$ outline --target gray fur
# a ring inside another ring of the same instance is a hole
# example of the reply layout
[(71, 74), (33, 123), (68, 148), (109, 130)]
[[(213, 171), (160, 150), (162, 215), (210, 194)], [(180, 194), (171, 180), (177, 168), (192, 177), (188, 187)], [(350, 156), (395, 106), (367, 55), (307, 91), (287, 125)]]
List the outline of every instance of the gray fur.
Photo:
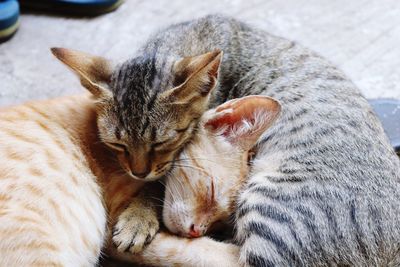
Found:
[[(237, 242), (242, 245), (240, 261), (249, 266), (399, 266), (400, 230), (397, 222), (400, 212), (400, 162), (390, 145), (378, 120), (369, 105), (352, 82), (329, 62), (295, 43), (253, 28), (233, 19), (215, 15), (172, 26), (158, 33), (138, 52), (140, 56), (126, 63), (114, 75), (113, 88), (116, 99), (121, 111), (130, 111), (121, 116), (127, 119), (126, 127), (137, 127), (131, 134), (143, 134), (146, 121), (157, 123), (157, 127), (166, 128), (168, 123), (163, 120), (146, 120), (153, 112), (163, 118), (163, 106), (155, 107), (148, 103), (160, 92), (172, 87), (171, 67), (174, 61), (185, 56), (198, 55), (218, 48), (225, 52), (220, 72), (219, 85), (209, 107), (213, 107), (230, 99), (252, 94), (262, 94), (276, 98), (282, 105), (282, 113), (279, 119), (260, 141), (247, 186), (239, 196), (236, 218)], [(136, 112), (136, 119), (130, 120), (132, 112)]]

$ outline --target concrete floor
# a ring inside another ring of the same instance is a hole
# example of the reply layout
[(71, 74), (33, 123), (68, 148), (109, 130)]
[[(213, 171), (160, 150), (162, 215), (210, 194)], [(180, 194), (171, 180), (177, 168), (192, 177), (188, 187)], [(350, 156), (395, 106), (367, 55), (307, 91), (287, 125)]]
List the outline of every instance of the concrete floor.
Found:
[(152, 32), (171, 23), (194, 18), (211, 13), (224, 13), (241, 19), (275, 34), (295, 40), (325, 56), (345, 71), (368, 98), (385, 97), (400, 98), (400, 0), (262, 0), (234, 0), (214, 1), (210, 0), (194, 1), (181, 0), (171, 1), (154, 0), (150, 1), (128, 0), (115, 12), (92, 19), (80, 19), (31, 14), (22, 14), (20, 31), (9, 41), (0, 45), (0, 105), (19, 103), (29, 99), (51, 97), (82, 91), (76, 78), (63, 66), (53, 58), (49, 51), (50, 46), (59, 46), (72, 48), (99, 54), (119, 61), (133, 55), (136, 49)]

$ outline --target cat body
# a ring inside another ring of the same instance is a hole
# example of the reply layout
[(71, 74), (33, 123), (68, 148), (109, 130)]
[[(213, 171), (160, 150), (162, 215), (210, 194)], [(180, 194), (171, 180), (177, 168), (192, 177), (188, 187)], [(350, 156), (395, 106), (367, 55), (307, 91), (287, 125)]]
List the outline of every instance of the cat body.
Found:
[[(143, 181), (154, 180), (168, 173), (180, 153), (195, 135), (201, 117), (208, 107), (214, 107), (231, 99), (255, 94), (275, 97), (282, 105), (280, 117), (260, 138), (249, 176), (236, 201), (236, 246), (217, 242), (204, 237), (189, 242), (184, 239), (155, 235), (155, 240), (137, 257), (157, 255), (155, 249), (168, 248), (169, 254), (160, 253), (160, 257), (172, 259), (192, 265), (197, 262), (190, 249), (197, 248), (193, 244), (206, 244), (212, 249), (227, 250), (223, 255), (239, 258), (239, 265), (264, 266), (398, 265), (399, 259), (398, 253), (400, 234), (396, 223), (399, 213), (399, 192), (400, 164), (389, 143), (379, 122), (367, 102), (352, 83), (339, 71), (328, 62), (293, 42), (270, 35), (233, 19), (217, 16), (209, 16), (193, 21), (174, 25), (159, 33), (137, 52), (136, 57), (115, 68), (102, 58), (63, 49), (54, 49), (53, 53), (79, 75), (82, 83), (94, 96), (97, 121), (94, 132), (98, 131), (99, 139), (113, 149), (127, 177)], [(136, 201), (116, 217), (113, 240), (121, 251), (128, 249), (135, 252), (154, 235), (159, 226), (152, 221), (155, 212), (137, 217), (139, 210), (153, 210), (142, 201)], [(105, 226), (101, 197), (92, 203), (89, 199), (93, 192), (84, 203), (98, 204), (100, 228)], [(164, 240), (183, 244), (178, 251), (172, 250)], [(91, 175), (94, 166), (86, 163), (87, 179), (103, 176)], [(191, 236), (203, 233), (201, 228), (193, 231)], [(88, 262), (93, 263), (96, 253), (92, 252)], [(149, 220), (154, 226), (143, 229)], [(58, 128), (67, 132), (68, 124)], [(152, 265), (159, 261), (147, 258)], [(129, 188), (129, 183), (116, 188)], [(173, 261), (165, 261), (165, 265), (173, 265)], [(208, 257), (207, 264), (214, 260)]]
[[(135, 97), (148, 94), (155, 96), (164, 88), (172, 87), (174, 78), (170, 75), (174, 60), (219, 49), (225, 53), (219, 70), (217, 87), (211, 91), (209, 103), (213, 107), (230, 99), (252, 94), (267, 95), (276, 98), (282, 105), (282, 111), (278, 120), (260, 139), (247, 183), (238, 197), (236, 215), (237, 244), (241, 247), (240, 263), (250, 266), (318, 266), (345, 265), (360, 266), (383, 265), (395, 266), (399, 264), (399, 249), (400, 233), (396, 223), (400, 213), (399, 192), (400, 162), (390, 145), (381, 125), (368, 104), (354, 84), (329, 62), (295, 43), (252, 28), (236, 20), (219, 16), (210, 16), (197, 20), (172, 26), (159, 33), (145, 45), (138, 54), (147, 58), (151, 69), (135, 68), (137, 58), (126, 63), (121, 69), (132, 69), (135, 77), (150, 77), (158, 83), (146, 83), (154, 86), (134, 87), (135, 79), (128, 80), (118, 79), (115, 94), (127, 94), (132, 87), (135, 91)], [(152, 110), (132, 98), (131, 106), (139, 106), (148, 112)]]
[(81, 95), (43, 101), (34, 101), (23, 105), (1, 109), (0, 115), (0, 157), (2, 162), (0, 170), (0, 266), (94, 266), (98, 261), (102, 250), (110, 238), (109, 230), (115, 222), (117, 217), (138, 193), (143, 183), (127, 176), (121, 169), (113, 154), (100, 141), (97, 134), (95, 102), (87, 95)]

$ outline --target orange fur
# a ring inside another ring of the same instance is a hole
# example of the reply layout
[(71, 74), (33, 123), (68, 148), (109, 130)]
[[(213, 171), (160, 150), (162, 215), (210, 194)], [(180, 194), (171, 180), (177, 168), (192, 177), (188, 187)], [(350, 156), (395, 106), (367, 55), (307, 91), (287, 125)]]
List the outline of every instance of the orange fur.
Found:
[[(83, 95), (43, 101), (36, 101), (15, 107), (3, 108), (0, 113), (0, 159), (2, 163), (0, 167), (0, 266), (93, 266), (99, 258), (104, 241), (110, 237), (107, 229), (113, 226), (106, 221), (114, 222), (121, 211), (137, 193), (144, 184), (124, 175), (115, 157), (98, 139), (96, 123), (96, 106), (88, 95)], [(107, 209), (112, 217), (108, 218)]]

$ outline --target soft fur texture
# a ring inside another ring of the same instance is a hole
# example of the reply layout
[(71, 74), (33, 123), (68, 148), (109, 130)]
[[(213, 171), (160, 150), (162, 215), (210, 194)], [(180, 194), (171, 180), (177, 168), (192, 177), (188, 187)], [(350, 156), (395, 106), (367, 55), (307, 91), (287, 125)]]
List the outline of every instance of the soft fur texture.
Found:
[[(157, 95), (171, 79), (170, 71), (175, 61), (184, 57), (221, 49), (224, 55), (218, 78), (219, 86), (214, 91), (209, 104), (213, 107), (230, 99), (251, 94), (267, 95), (276, 98), (282, 105), (282, 114), (274, 126), (261, 138), (248, 181), (238, 200), (236, 218), (237, 241), (241, 248), (240, 263), (252, 266), (294, 265), (307, 266), (352, 265), (360, 266), (373, 265), (397, 265), (400, 235), (397, 223), (399, 212), (399, 193), (400, 163), (389, 143), (377, 118), (354, 84), (330, 63), (293, 42), (273, 36), (232, 19), (219, 16), (209, 16), (201, 19), (172, 26), (159, 33), (138, 52), (139, 56), (124, 65), (126, 69), (143, 70), (142, 77), (150, 77), (159, 82), (145, 88), (134, 86), (142, 83), (132, 82), (132, 86), (119, 86), (128, 94), (133, 90), (139, 97), (132, 99), (131, 106), (140, 107), (148, 114), (152, 113), (146, 103), (147, 95)], [(150, 63), (151, 68), (138, 67), (143, 57)], [(158, 127), (167, 127), (169, 122), (157, 121)]]
[(229, 222), (235, 212), (236, 198), (247, 180), (249, 168), (248, 161), (251, 156), (253, 146), (257, 143), (258, 138), (267, 130), (280, 114), (280, 104), (273, 99), (263, 96), (249, 96), (239, 99), (231, 100), (216, 108), (208, 111), (204, 114), (199, 124), (196, 136), (180, 155), (176, 161), (175, 167), (167, 177), (163, 214), (163, 222), (171, 232), (188, 237), (197, 237), (205, 235), (216, 222)]
[[(55, 103), (46, 108), (57, 118), (53, 128), (40, 124), (43, 114), (26, 107), (16, 108), (2, 115), (3, 138), (1, 152), (5, 163), (2, 167), (2, 197), (5, 207), (0, 218), (7, 227), (18, 227), (12, 234), (5, 233), (1, 243), (5, 264), (18, 260), (22, 264), (32, 265), (36, 261), (43, 264), (90, 265), (97, 261), (105, 227), (105, 210), (99, 194), (100, 186), (94, 180), (103, 176), (94, 171), (113, 164), (108, 158), (98, 164), (92, 162), (107, 150), (91, 150), (89, 144), (96, 144), (97, 130), (105, 143), (117, 151), (120, 162), (130, 176), (126, 182), (113, 188), (128, 190), (127, 196), (134, 196), (131, 177), (149, 180), (159, 178), (171, 168), (174, 159), (194, 135), (200, 117), (208, 106), (214, 107), (230, 99), (253, 94), (267, 95), (276, 98), (282, 105), (281, 116), (260, 140), (248, 182), (238, 198), (236, 215), (237, 243), (240, 248), (240, 264), (251, 266), (296, 265), (307, 266), (350, 265), (400, 265), (398, 254), (400, 235), (397, 223), (400, 208), (398, 181), (400, 177), (400, 163), (389, 144), (381, 126), (366, 101), (352, 83), (340, 71), (318, 56), (292, 42), (273, 36), (232, 19), (219, 16), (209, 16), (201, 19), (172, 26), (157, 34), (140, 50), (135, 58), (115, 68), (103, 59), (69, 51), (55, 54), (78, 74), (82, 82), (97, 98), (97, 129), (94, 111), (90, 113), (90, 119), (79, 120), (84, 111), (74, 112)], [(172, 239), (183, 245), (179, 250), (160, 256), (171, 259), (165, 265), (185, 262), (190, 265), (209, 266), (222, 261), (218, 258), (208, 257), (207, 249), (220, 249), (230, 245), (202, 238), (189, 242), (185, 239), (157, 236), (152, 244), (139, 256), (153, 264), (158, 263), (154, 249), (169, 245), (163, 241)], [(148, 227), (154, 213), (149, 216), (119, 216), (113, 239), (120, 248), (135, 251), (137, 241), (151, 239), (154, 227)], [(59, 223), (65, 215), (44, 229), (48, 214), (56, 216), (57, 205), (73, 218), (80, 209), (89, 205), (99, 211), (90, 220), (88, 213), (66, 224), (73, 230), (66, 233)], [(84, 186), (90, 187), (86, 195), (78, 194), (78, 187), (72, 186), (71, 198), (80, 207), (72, 210), (67, 204), (69, 193), (53, 195), (47, 188), (69, 187), (74, 182), (71, 172), (78, 171)], [(35, 232), (31, 227), (29, 218), (17, 219), (13, 215), (24, 215), (35, 206), (26, 207), (28, 194), (34, 196), (33, 203), (47, 202)], [(31, 170), (28, 161), (26, 169), (16, 167), (13, 157), (19, 159), (43, 160), (48, 169), (57, 169), (55, 164), (63, 162), (63, 167), (58, 173)], [(56, 155), (46, 153), (37, 142), (42, 139), (51, 145), (56, 139)], [(206, 260), (199, 260), (192, 244), (206, 244), (208, 248), (201, 251)], [(137, 239), (131, 235), (120, 235), (124, 226), (139, 229)], [(75, 136), (72, 125), (91, 125), (90, 129), (82, 128)], [(46, 236), (65, 234), (59, 239), (47, 241)], [(77, 98), (68, 104), (75, 109), (82, 99)], [(80, 139), (86, 140), (87, 132), (94, 134), (87, 143), (79, 144)], [(233, 246), (227, 256), (237, 256), (237, 247)], [(97, 235), (85, 230), (89, 226), (99, 229)], [(133, 208), (127, 208), (128, 215), (137, 210), (138, 201)], [(60, 139), (47, 135), (47, 131), (61, 135)], [(119, 202), (123, 206), (120, 197), (111, 197), (111, 202)], [(33, 139), (31, 124), (39, 135)], [(32, 246), (25, 249), (27, 235)], [(29, 124), (18, 123), (20, 115)], [(21, 183), (23, 189), (16, 189), (15, 182)], [(41, 119), (36, 122), (34, 114)], [(9, 138), (17, 140), (15, 145)], [(142, 238), (143, 233), (150, 238)]]
[(131, 220), (132, 216), (156, 218), (154, 207), (146, 201), (150, 196), (145, 191), (137, 192), (143, 187), (143, 182), (137, 181), (125, 174), (111, 152), (100, 141), (97, 135), (96, 116), (98, 106), (87, 94), (51, 100), (33, 102), (0, 110), (0, 158), (2, 162), (0, 169), (0, 266), (94, 266), (98, 261), (102, 250), (108, 245), (112, 245), (109, 230), (117, 222), (117, 217), (121, 216), (118, 227), (130, 230), (134, 228), (137, 232), (132, 231), (119, 233), (127, 240), (134, 238), (137, 242), (133, 244), (119, 244), (122, 250), (139, 251), (148, 239), (147, 234), (158, 229), (158, 221), (145, 221)]
[(159, 178), (169, 170), (174, 159), (178, 153), (190, 139), (195, 129), (198, 119), (207, 108), (211, 91), (215, 88), (222, 52), (218, 50), (201, 55), (184, 57), (174, 61), (172, 65), (164, 67), (169, 69), (164, 80), (156, 75), (156, 59), (145, 55), (137, 57), (116, 68), (106, 59), (81, 52), (62, 48), (52, 48), (53, 54), (74, 71), (78, 75), (83, 86), (87, 88), (96, 98), (99, 104), (98, 124), (101, 140), (118, 153), (118, 160), (127, 173), (134, 178), (149, 181)]

